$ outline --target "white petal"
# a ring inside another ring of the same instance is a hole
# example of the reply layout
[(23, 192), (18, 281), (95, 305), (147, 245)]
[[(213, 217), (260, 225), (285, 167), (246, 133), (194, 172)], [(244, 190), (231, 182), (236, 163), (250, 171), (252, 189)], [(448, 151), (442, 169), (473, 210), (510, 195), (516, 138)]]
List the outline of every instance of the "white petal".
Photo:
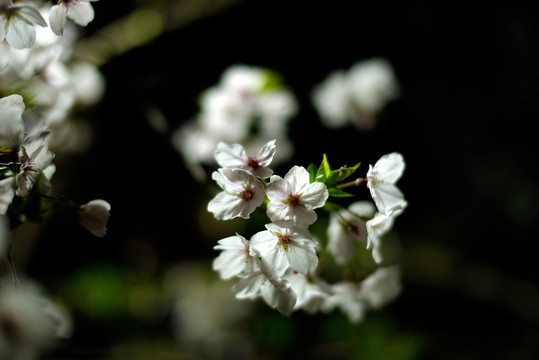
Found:
[(85, 1), (79, 1), (72, 3), (68, 6), (67, 13), (67, 17), (74, 21), (77, 25), (81, 26), (85, 26), (94, 19), (94, 10), (92, 6), (89, 2)]
[(302, 274), (308, 274), (316, 268), (318, 264), (318, 257), (313, 246), (293, 244), (289, 247), (289, 251), (286, 254), (290, 265), (293, 269)]
[(66, 23), (67, 10), (66, 6), (63, 2), (58, 5), (53, 6), (50, 11), (49, 16), (49, 22), (51, 29), (56, 35), (61, 36), (65, 27)]
[(289, 183), (291, 188), (296, 194), (301, 193), (308, 187), (310, 183), (310, 179), (309, 174), (305, 168), (297, 165), (292, 167), (284, 177), (285, 182)]
[(216, 195), (208, 204), (207, 208), (209, 212), (213, 213), (216, 219), (221, 220), (229, 220), (238, 216), (240, 207), (242, 203), (242, 199), (236, 196), (227, 193), (223, 191)]
[(17, 6), (17, 9), (18, 13), (33, 24), (45, 27), (47, 26), (47, 24), (41, 15), (38, 10), (37, 11), (34, 7), (23, 5), (19, 6)]
[(384, 214), (388, 214), (389, 215), (396, 211), (402, 210), (406, 207), (407, 203), (404, 199), (404, 196), (400, 190), (394, 185), (387, 183), (380, 183), (371, 188), (371, 194), (379, 211)]
[(6, 39), (10, 46), (18, 50), (32, 47), (35, 42), (35, 28), (32, 24), (31, 26), (18, 16), (14, 16), (10, 21), (8, 31), (6, 35)]
[(233, 144), (231, 145), (223, 143), (219, 143), (215, 152), (215, 158), (218, 164), (222, 167), (229, 168), (240, 167), (245, 164), (245, 160), (247, 160), (247, 156), (244, 149), (242, 145), (238, 144)]
[(383, 156), (378, 160), (374, 166), (374, 171), (378, 173), (381, 181), (382, 180), (386, 183), (394, 184), (402, 175), (405, 168), (404, 160), (401, 154), (397, 153), (392, 153)]
[(307, 187), (307, 191), (302, 194), (301, 199), (302, 204), (312, 209), (323, 207), (329, 196), (329, 194), (326, 185), (322, 183), (318, 182), (314, 182)]

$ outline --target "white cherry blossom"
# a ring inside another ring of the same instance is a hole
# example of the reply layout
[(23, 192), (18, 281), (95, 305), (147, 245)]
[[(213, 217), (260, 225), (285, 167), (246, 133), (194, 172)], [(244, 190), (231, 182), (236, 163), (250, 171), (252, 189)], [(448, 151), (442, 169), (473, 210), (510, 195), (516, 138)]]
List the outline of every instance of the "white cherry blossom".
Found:
[(36, 37), (36, 25), (46, 27), (47, 24), (39, 12), (34, 7), (17, 3), (10, 3), (6, 5), (7, 1), (2, 1), (0, 4), (0, 43), (5, 39), (12, 48), (19, 50), (29, 48), (34, 45)]
[(382, 250), (382, 240), (383, 236), (389, 232), (392, 228), (394, 224), (395, 218), (402, 213), (402, 210), (398, 210), (389, 215), (384, 214), (377, 212), (374, 217), (366, 222), (367, 233), (368, 235), (367, 244), (367, 248), (372, 250), (372, 254), (374, 259), (377, 264), (384, 263), (384, 258)]
[(236, 235), (225, 238), (218, 241), (218, 245), (213, 248), (216, 250), (223, 250), (220, 254), (213, 262), (213, 269), (219, 272), (222, 279), (229, 279), (247, 272), (252, 272), (256, 263), (250, 253), (250, 242), (237, 233)]
[(374, 166), (370, 165), (367, 174), (367, 185), (370, 190), (371, 195), (380, 213), (388, 215), (396, 211), (401, 211), (408, 205), (403, 194), (395, 184), (402, 175), (405, 168), (405, 163), (403, 157), (400, 153), (394, 152), (383, 156), (376, 162)]
[(223, 191), (216, 195), (208, 204), (208, 211), (214, 214), (215, 218), (219, 220), (229, 220), (238, 217), (248, 219), (251, 213), (264, 202), (265, 197), (264, 186), (255, 176), (245, 170), (222, 168), (217, 171), (213, 172), (212, 177)]
[(36, 182), (42, 177), (45, 192), (50, 191), (50, 182), (51, 178), (47, 175), (54, 173), (54, 165), (52, 162), (54, 155), (48, 148), (47, 136), (49, 132), (44, 130), (38, 131), (33, 135), (26, 138), (20, 148), (19, 152), (20, 170), (16, 177), (18, 194), (24, 197), (28, 195)]
[(249, 155), (241, 144), (236, 144), (229, 145), (224, 143), (219, 143), (215, 152), (215, 157), (218, 164), (225, 168), (239, 168), (249, 171), (259, 178), (268, 178), (273, 174), (273, 170), (267, 168), (273, 159), (275, 152), (275, 140), (271, 140), (262, 147), (257, 155)]
[(57, 5), (53, 6), (50, 11), (49, 18), (50, 27), (55, 34), (59, 36), (63, 35), (64, 29), (68, 18), (78, 25), (84, 27), (94, 19), (95, 13), (91, 2), (97, 0), (60, 0)]
[(315, 269), (318, 264), (318, 258), (315, 249), (317, 242), (311, 236), (307, 229), (295, 227), (288, 228), (282, 227), (273, 223), (265, 224), (266, 230), (259, 232), (252, 236), (251, 241), (251, 251), (262, 257), (262, 262), (272, 268), (277, 276), (282, 277), (289, 267), (298, 272), (303, 274), (307, 274)]
[(325, 184), (318, 182), (310, 183), (309, 175), (306, 169), (300, 166), (293, 166), (283, 178), (277, 175), (271, 176), (270, 181), (267, 186), (266, 191), (269, 202), (267, 206), (267, 214), (271, 221), (277, 223), (277, 222), (288, 223), (301, 227), (306, 227), (316, 221), (317, 217), (316, 213), (314, 209), (322, 207), (325, 203), (329, 195)]

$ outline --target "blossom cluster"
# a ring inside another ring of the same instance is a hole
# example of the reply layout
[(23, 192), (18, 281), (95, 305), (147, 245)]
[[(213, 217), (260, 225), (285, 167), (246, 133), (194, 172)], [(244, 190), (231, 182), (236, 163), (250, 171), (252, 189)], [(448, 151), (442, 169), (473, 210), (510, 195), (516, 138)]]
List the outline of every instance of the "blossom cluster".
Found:
[(200, 95), (200, 111), (194, 118), (180, 126), (174, 133), (172, 137), (172, 144), (183, 156), (186, 164), (196, 179), (205, 179), (206, 175), (202, 165), (215, 166), (213, 152), (219, 142), (244, 144), (248, 150), (253, 151), (259, 148), (270, 139), (279, 138), (282, 149), (274, 161), (281, 162), (288, 160), (293, 152), (292, 142), (288, 138), (288, 122), (298, 111), (297, 101), (293, 94), (285, 87), (280, 78), (275, 72), (265, 68), (245, 65), (232, 65), (224, 71), (218, 84), (207, 89)]
[(339, 128), (351, 123), (360, 130), (371, 130), (375, 125), (377, 116), (383, 109), (387, 102), (396, 98), (399, 94), (399, 86), (391, 64), (384, 58), (373, 58), (357, 62), (347, 70), (334, 70), (319, 84), (313, 88), (311, 96), (313, 105), (318, 112), (324, 125), (331, 128)]
[(54, 5), (49, 2), (33, 0), (23, 1), (0, 0), (0, 258), (5, 260), (11, 273), (11, 280), (0, 278), (0, 359), (28, 360), (38, 358), (43, 350), (50, 348), (56, 339), (69, 335), (70, 321), (66, 311), (49, 300), (37, 283), (19, 276), (11, 259), (12, 229), (28, 221), (40, 222), (52, 211), (62, 212), (75, 219), (92, 234), (99, 237), (105, 236), (110, 212), (110, 203), (100, 199), (79, 205), (63, 196), (54, 196), (52, 178), (56, 170), (55, 153), (82, 150), (89, 130), (81, 121), (73, 121), (76, 108), (95, 104), (101, 97), (104, 89), (104, 78), (92, 64), (74, 59), (73, 46), (77, 38), (77, 26), (86, 26), (94, 17), (93, 5), (87, 0), (60, 0)]
[[(354, 173), (359, 165), (332, 170), (326, 156), (319, 167), (312, 165), (307, 168), (295, 165), (282, 177), (273, 173), (269, 166), (276, 152), (276, 140), (270, 140), (255, 154), (247, 152), (242, 145), (219, 143), (215, 152), (215, 158), (220, 167), (211, 175), (221, 190), (208, 204), (208, 210), (219, 220), (228, 220), (239, 217), (247, 220), (256, 209), (264, 211), (269, 221), (264, 225), (265, 229), (254, 234), (248, 239), (238, 233), (220, 240), (214, 248), (221, 252), (213, 262), (213, 267), (223, 279), (239, 279), (233, 288), (237, 299), (255, 299), (261, 297), (270, 306), (285, 314), (301, 309), (311, 313), (320, 311), (328, 312), (338, 308), (345, 312), (351, 320), (356, 322), (362, 319), (365, 310), (379, 308), (395, 297), (400, 291), (398, 266), (384, 258), (383, 237), (391, 229), (395, 219), (408, 205), (396, 183), (403, 173), (405, 165), (401, 153), (392, 153), (384, 156), (368, 169), (366, 177), (350, 182), (342, 182)], [(347, 209), (329, 201), (330, 197), (341, 198), (354, 196), (342, 189), (361, 184), (367, 185), (374, 203), (362, 201), (352, 203)], [(354, 269), (356, 276), (331, 283), (325, 280), (322, 258), (332, 256), (336, 265)], [(325, 210), (329, 217), (325, 245), (309, 229), (319, 218), (318, 210)], [(370, 267), (354, 265), (359, 251), (373, 258)]]

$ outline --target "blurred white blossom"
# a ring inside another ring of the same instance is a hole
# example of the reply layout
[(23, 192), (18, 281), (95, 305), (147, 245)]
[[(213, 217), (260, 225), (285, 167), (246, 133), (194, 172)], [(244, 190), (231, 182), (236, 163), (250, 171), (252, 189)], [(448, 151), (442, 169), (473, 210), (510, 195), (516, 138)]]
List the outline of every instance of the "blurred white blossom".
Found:
[(389, 101), (395, 99), (399, 94), (399, 86), (391, 64), (384, 58), (373, 58), (354, 63), (349, 70), (336, 70), (332, 72), (319, 84), (313, 88), (311, 96), (313, 105), (318, 112), (324, 125), (333, 128), (342, 127), (350, 123), (354, 124), (359, 130), (369, 130), (375, 126), (377, 116), (383, 109)]

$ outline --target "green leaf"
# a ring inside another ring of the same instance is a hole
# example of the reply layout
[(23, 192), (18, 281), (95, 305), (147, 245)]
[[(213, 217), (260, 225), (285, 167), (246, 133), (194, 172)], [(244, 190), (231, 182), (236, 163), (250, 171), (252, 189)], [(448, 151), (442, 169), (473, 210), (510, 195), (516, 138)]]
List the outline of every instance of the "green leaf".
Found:
[(262, 72), (264, 78), (264, 82), (260, 91), (263, 93), (265, 92), (269, 92), (282, 88), (283, 81), (282, 81), (281, 77), (277, 72), (267, 69), (263, 69)]
[(307, 168), (307, 170), (309, 174), (309, 179), (310, 183), (316, 182), (315, 181), (318, 167), (313, 163), (311, 163)]
[(330, 174), (331, 170), (326, 154), (323, 154), (323, 159), (316, 173), (315, 177), (315, 181), (325, 183), (327, 178)]
[(340, 189), (335, 187), (330, 187), (332, 188), (328, 188), (328, 192), (330, 197), (336, 197), (340, 198), (347, 197), (353, 197), (354, 195), (344, 191)]
[(360, 165), (360, 163), (358, 163), (352, 167), (344, 166), (336, 170), (331, 171), (329, 175), (326, 175), (326, 185), (329, 187), (335, 185), (339, 183), (348, 177), (353, 174)]

